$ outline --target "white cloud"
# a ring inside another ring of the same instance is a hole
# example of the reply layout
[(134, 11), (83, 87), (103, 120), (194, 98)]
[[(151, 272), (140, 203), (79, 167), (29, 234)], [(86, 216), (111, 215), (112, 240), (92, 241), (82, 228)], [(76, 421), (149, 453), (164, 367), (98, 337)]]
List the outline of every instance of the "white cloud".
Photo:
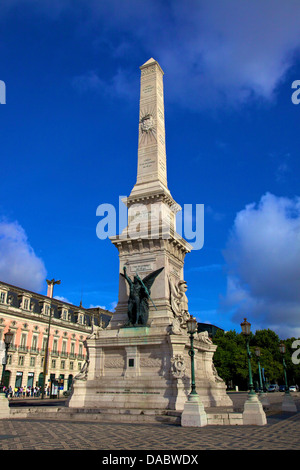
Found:
[(94, 305), (92, 304), (88, 307), (91, 308), (100, 308), (106, 310), (107, 310), (106, 306), (100, 305)]
[(103, 78), (99, 72), (81, 72), (91, 86), (132, 98), (130, 91), (138, 80), (136, 73), (136, 59), (144, 56), (144, 63), (151, 57), (156, 58), (165, 71), (168, 84), (166, 96), (168, 100), (196, 109), (217, 108), (228, 105), (238, 105), (254, 98), (270, 101), (274, 99), (277, 88), (292, 65), (300, 46), (300, 0), (277, 1), (273, 0), (225, 0), (193, 0), (164, 2), (149, 0), (127, 0), (126, 5), (120, 0), (112, 0), (104, 2), (79, 0), (75, 3), (70, 0), (62, 0), (38, 2), (38, 0), (5, 0), (2, 15), (9, 9), (19, 4), (38, 11), (42, 14), (48, 15), (51, 21), (75, 11), (73, 18), (77, 17), (79, 34), (95, 32), (90, 44), (97, 45), (101, 54), (101, 48), (115, 60), (116, 66), (109, 79)]
[[(114, 37), (115, 50), (120, 50), (126, 36), (126, 46), (128, 50), (139, 49), (140, 53), (145, 54), (145, 62), (151, 56), (157, 59), (167, 74), (168, 86), (167, 98), (192, 108), (215, 108), (228, 105), (238, 105), (254, 98), (272, 101), (278, 86), (293, 63), (295, 53), (299, 50), (300, 42), (300, 4), (298, 0), (283, 2), (271, 0), (255, 0), (242, 2), (238, 0), (216, 0), (209, 2), (202, 0), (173, 1), (169, 3), (131, 0), (126, 3), (126, 8), (121, 8), (119, 0), (113, 0), (109, 2), (90, 2), (90, 8), (95, 20), (105, 25), (105, 38)], [(126, 83), (126, 74), (123, 74), (122, 86)], [(115, 39), (118, 31), (119, 42)], [(131, 83), (131, 74), (127, 78)]]
[(224, 255), (227, 264), (228, 278), (226, 297), (222, 299), (222, 308), (232, 311), (234, 321), (240, 321), (245, 317), (253, 321), (257, 328), (272, 328), (281, 336), (300, 336), (300, 198), (291, 199), (280, 197), (268, 193), (261, 198), (259, 205), (251, 204), (237, 214)]
[(39, 291), (45, 282), (46, 274), (46, 269), (43, 262), (35, 253), (29, 243), (25, 232), (18, 222), (9, 222), (2, 220), (0, 222), (0, 279), (4, 282), (34, 291)]
[(73, 303), (69, 301), (66, 297), (60, 296), (54, 296), (53, 298), (60, 301), (71, 304)]

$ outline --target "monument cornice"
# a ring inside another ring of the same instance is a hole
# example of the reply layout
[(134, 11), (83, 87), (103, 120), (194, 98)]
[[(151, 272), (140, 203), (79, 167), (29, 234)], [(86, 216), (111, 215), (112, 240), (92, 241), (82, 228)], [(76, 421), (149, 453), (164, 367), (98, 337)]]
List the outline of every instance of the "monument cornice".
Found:
[(180, 252), (184, 255), (191, 252), (192, 246), (188, 242), (178, 235), (170, 234), (168, 238), (147, 238), (142, 236), (134, 238), (132, 237), (124, 237), (124, 235), (117, 235), (113, 237), (109, 237), (112, 244), (116, 246), (120, 254), (125, 254), (128, 252), (132, 252), (136, 248), (140, 252), (144, 250), (148, 252), (149, 250), (149, 245), (151, 245), (151, 249), (152, 251), (164, 249), (174, 254), (175, 249)]
[(141, 72), (142, 70), (142, 74), (145, 73), (145, 69), (148, 69), (150, 67), (156, 66), (164, 76), (164, 73), (160, 65), (155, 59), (151, 58), (148, 61), (141, 66), (140, 67)]
[(146, 193), (142, 193), (134, 195), (130, 195), (130, 196), (126, 198), (125, 204), (129, 207), (134, 204), (142, 203), (145, 204), (152, 204), (158, 202), (162, 202), (168, 205), (172, 209), (174, 213), (176, 213), (181, 210), (181, 206), (174, 200), (172, 196), (164, 191), (155, 191), (157, 192)]

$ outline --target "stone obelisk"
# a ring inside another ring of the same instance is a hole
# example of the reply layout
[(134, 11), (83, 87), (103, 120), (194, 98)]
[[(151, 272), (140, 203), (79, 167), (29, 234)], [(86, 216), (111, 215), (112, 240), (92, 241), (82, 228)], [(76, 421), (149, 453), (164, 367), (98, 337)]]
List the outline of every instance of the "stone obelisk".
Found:
[[(141, 67), (140, 105), (137, 180), (130, 194), (124, 202), (128, 209), (128, 225), (121, 234), (109, 238), (119, 251), (119, 298), (117, 307), (109, 326), (104, 330), (96, 327), (87, 342), (88, 359), (80, 373), (75, 377), (73, 393), (69, 403), (70, 407), (96, 408), (118, 414), (140, 415), (154, 412), (163, 414), (170, 410), (183, 410), (190, 387), (190, 375), (189, 338), (186, 328), (186, 321), (189, 317), (184, 274), (184, 256), (191, 251), (191, 247), (176, 231), (175, 216), (180, 207), (173, 199), (168, 188), (167, 178), (164, 113), (163, 72), (157, 61), (150, 59)], [(225, 384), (217, 375), (212, 360), (216, 347), (205, 334), (198, 334), (194, 341), (197, 390), (204, 406), (232, 405), (231, 400), (227, 397)], [(124, 277), (124, 266), (127, 278), (132, 280), (135, 276), (143, 280), (153, 272), (160, 271), (151, 289), (147, 322), (141, 325), (128, 325), (129, 307), (129, 286)]]
[(151, 59), (141, 66), (140, 97), (139, 124), (138, 158), (137, 181), (131, 193), (131, 198), (152, 194), (155, 192), (164, 193), (170, 195), (167, 185), (167, 173), (166, 156), (165, 133), (164, 95), (163, 82), (163, 72), (159, 64), (153, 59)]
[[(170, 282), (174, 284), (174, 289), (178, 288), (178, 283), (183, 280), (183, 269), (185, 255), (191, 251), (191, 246), (176, 231), (176, 214), (181, 208), (173, 199), (168, 188), (167, 176), (163, 79), (163, 72), (158, 62), (151, 58), (141, 68), (139, 124), (138, 151), (137, 180), (128, 198), (124, 201), (128, 209), (128, 226), (120, 235), (111, 238), (112, 243), (116, 246), (119, 252), (120, 266), (120, 274), (126, 266), (128, 275), (134, 276), (136, 273), (142, 277), (162, 267), (165, 268), (151, 289), (153, 302), (150, 306), (149, 324), (168, 327), (174, 318), (170, 302)], [(118, 328), (126, 323), (127, 315), (128, 288), (122, 276), (120, 276), (119, 295), (119, 301), (110, 328)]]

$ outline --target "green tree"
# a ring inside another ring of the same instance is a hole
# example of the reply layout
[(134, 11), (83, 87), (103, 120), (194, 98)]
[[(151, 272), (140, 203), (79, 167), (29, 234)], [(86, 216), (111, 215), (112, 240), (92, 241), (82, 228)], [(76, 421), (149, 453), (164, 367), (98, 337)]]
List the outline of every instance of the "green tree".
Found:
[(214, 363), (220, 377), (229, 385), (231, 382), (233, 386), (237, 385), (242, 388), (247, 388), (247, 381), (248, 377), (247, 366), (247, 356), (244, 341), (240, 334), (237, 334), (235, 330), (226, 332), (219, 330), (214, 338), (214, 343), (218, 345), (217, 349), (214, 356)]
[[(219, 374), (229, 386), (230, 382), (234, 386), (238, 385), (240, 389), (246, 390), (248, 386), (248, 368), (246, 348), (246, 341), (243, 334), (232, 330), (226, 332), (219, 330), (212, 341), (218, 346), (214, 356), (214, 363)], [(259, 347), (260, 351), (260, 363), (261, 367), (264, 371), (265, 378), (268, 383), (273, 383), (284, 384), (284, 376), (282, 358), (279, 350), (279, 346), (281, 341), (276, 333), (268, 328), (261, 330), (257, 330), (254, 335), (251, 332), (249, 344), (251, 353), (251, 364), (254, 383), (259, 384), (258, 367), (257, 357), (255, 353), (256, 348)], [(296, 338), (292, 338), (284, 341), (286, 348), (285, 359), (287, 366), (288, 384), (300, 384), (300, 364), (294, 364), (292, 360), (292, 355), (296, 350), (291, 347)]]

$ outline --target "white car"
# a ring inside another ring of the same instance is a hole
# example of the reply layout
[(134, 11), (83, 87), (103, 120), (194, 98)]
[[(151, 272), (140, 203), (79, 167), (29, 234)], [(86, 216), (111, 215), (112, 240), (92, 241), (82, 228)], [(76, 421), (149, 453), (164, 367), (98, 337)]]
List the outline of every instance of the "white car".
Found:
[(292, 385), (289, 387), (289, 391), (292, 392), (297, 392), (298, 390), (298, 386), (296, 385)]

